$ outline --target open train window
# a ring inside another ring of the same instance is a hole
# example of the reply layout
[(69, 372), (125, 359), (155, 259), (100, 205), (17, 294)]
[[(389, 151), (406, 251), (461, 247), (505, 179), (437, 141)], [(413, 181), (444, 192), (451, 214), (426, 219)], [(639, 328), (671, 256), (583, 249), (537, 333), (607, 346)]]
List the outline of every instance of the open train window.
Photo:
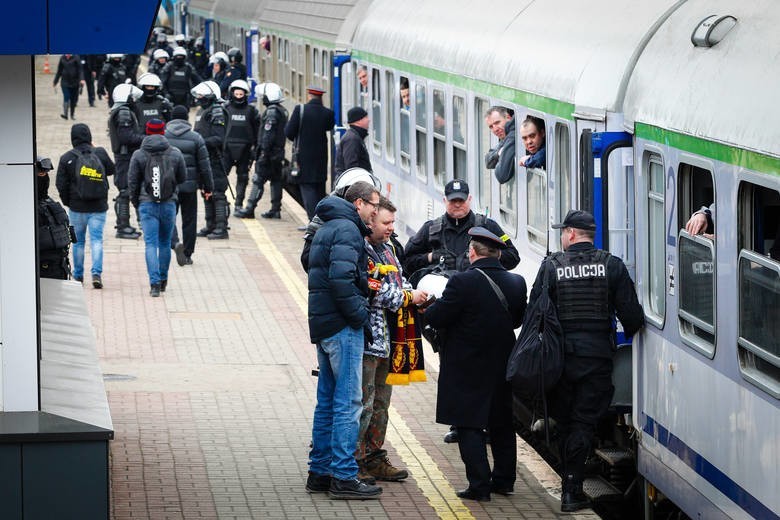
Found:
[(355, 98), (359, 100), (359, 105), (368, 112), (369, 111), (368, 90), (369, 79), (367, 67), (366, 65), (358, 64), (356, 69), (355, 82)]
[(491, 138), (492, 134), (487, 124), (481, 124), (484, 120), (491, 105), (489, 100), (480, 98), (475, 98), (475, 120), (478, 126), (476, 144), (477, 148), (474, 157), (477, 186), (477, 200), (479, 205), (483, 212), (488, 212), (492, 201), (492, 171), (486, 167), (484, 158), (491, 147)]
[(424, 83), (415, 83), (415, 120), (416, 164), (416, 174), (418, 178), (427, 183), (427, 108), (426, 87)]
[[(386, 106), (385, 135), (385, 148), (386, 160), (390, 163), (395, 163), (395, 126), (396, 114), (398, 110), (398, 105), (393, 102), (388, 102)], [(385, 71), (385, 88), (386, 98), (391, 101), (397, 98), (394, 74), (392, 71)]]
[(563, 222), (567, 212), (572, 208), (572, 202), (571, 187), (572, 183), (571, 174), (571, 139), (568, 125), (564, 123), (555, 123), (555, 175), (557, 222)]
[(447, 181), (446, 154), (446, 130), (447, 126), (446, 109), (446, 101), (444, 91), (439, 89), (433, 88), (433, 166), (434, 182), (438, 187), (443, 188)]
[(455, 179), (468, 180), (467, 145), (466, 141), (467, 129), (467, 119), (465, 99), (463, 96), (453, 95), (452, 107), (453, 135), (452, 139), (453, 143), (453, 175)]
[(716, 286), (716, 265), (714, 237), (708, 233), (693, 235), (688, 233), (684, 228), (689, 216), (699, 208), (712, 205), (714, 198), (714, 186), (711, 171), (691, 164), (679, 163), (679, 200), (678, 213), (681, 217), (678, 245), (678, 314), (681, 337), (687, 345), (710, 358), (714, 357), (716, 336)]
[(665, 211), (665, 182), (663, 158), (656, 154), (647, 154), (645, 158), (645, 171), (647, 171), (647, 264), (648, 282), (646, 290), (645, 308), (649, 315), (654, 317), (662, 324), (665, 316), (666, 264), (665, 248), (666, 242)]
[(411, 95), (409, 79), (401, 75), (399, 85), (400, 128), (400, 164), (403, 171), (410, 172), (410, 165), (411, 157), (409, 136), (411, 131), (411, 117), (410, 113)]
[(737, 214), (739, 253), (738, 281), (739, 311), (738, 355), (742, 374), (747, 380), (771, 394), (776, 398), (780, 398), (780, 195), (776, 190), (743, 181), (739, 188)]
[(373, 150), (376, 155), (381, 155), (382, 131), (381, 104), (380, 71), (375, 68), (371, 68), (371, 75), (372, 108), (371, 113), (372, 136)]

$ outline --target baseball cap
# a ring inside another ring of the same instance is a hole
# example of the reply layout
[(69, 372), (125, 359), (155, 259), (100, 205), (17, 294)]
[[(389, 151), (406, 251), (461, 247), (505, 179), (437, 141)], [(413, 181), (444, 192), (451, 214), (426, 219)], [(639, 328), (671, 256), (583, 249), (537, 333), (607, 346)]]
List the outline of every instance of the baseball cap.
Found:
[(445, 187), (445, 197), (449, 200), (458, 199), (467, 200), (469, 195), (469, 187), (467, 183), (462, 180), (456, 179), (447, 183)]
[(552, 229), (573, 228), (587, 230), (596, 230), (596, 226), (594, 218), (592, 214), (586, 211), (580, 210), (570, 210), (564, 219), (561, 223), (552, 225)]

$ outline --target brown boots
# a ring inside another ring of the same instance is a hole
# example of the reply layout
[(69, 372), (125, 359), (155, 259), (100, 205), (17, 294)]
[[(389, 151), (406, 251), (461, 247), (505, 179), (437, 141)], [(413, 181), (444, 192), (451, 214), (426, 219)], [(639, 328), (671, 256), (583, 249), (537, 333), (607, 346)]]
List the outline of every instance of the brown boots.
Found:
[(400, 481), (408, 478), (408, 471), (404, 469), (398, 469), (391, 464), (384, 449), (367, 457), (360, 465), (361, 470), (369, 475), (373, 476), (378, 481)]

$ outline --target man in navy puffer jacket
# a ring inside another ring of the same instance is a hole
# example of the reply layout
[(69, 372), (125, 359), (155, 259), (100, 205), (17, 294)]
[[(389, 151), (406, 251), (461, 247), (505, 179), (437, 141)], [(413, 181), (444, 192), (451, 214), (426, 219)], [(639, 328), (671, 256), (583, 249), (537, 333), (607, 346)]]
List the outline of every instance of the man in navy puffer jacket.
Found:
[(345, 200), (331, 195), (318, 202), (316, 213), (325, 222), (314, 237), (309, 257), (308, 300), (308, 318), (311, 341), (317, 344), (317, 354), (320, 369), (313, 423), (312, 448), (309, 457), (310, 472), (305, 488), (312, 493), (327, 492), (331, 498), (350, 499), (378, 498), (382, 490), (376, 486), (366, 484), (357, 478), (358, 466), (354, 457), (362, 408), (362, 361), (365, 342), (364, 329), (370, 336), (368, 301), (367, 260), (363, 238), (370, 234), (367, 224), (377, 212), (379, 193), (372, 184), (357, 181), (346, 191)]

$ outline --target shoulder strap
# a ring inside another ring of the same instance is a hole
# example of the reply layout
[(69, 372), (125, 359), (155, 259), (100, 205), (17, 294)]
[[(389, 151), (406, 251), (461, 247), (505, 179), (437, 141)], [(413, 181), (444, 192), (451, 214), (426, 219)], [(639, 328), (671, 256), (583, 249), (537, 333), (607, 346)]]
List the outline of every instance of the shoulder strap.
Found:
[(508, 303), (503, 293), (500, 288), (485, 272), (478, 268), (475, 268), (475, 270), (485, 277), (489, 283), (492, 289), (500, 301), (505, 311), (509, 313)]

